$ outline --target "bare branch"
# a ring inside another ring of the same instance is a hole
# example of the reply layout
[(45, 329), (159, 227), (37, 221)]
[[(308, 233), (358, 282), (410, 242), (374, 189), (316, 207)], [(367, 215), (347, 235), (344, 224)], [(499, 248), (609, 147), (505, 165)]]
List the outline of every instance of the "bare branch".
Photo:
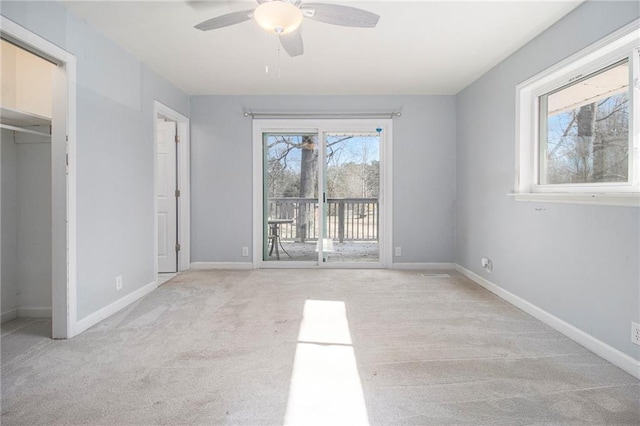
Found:
[(572, 119), (568, 124), (563, 132), (563, 134), (558, 143), (551, 152), (548, 153), (548, 156), (554, 156), (556, 151), (565, 144), (561, 143), (568, 135), (573, 125), (576, 121), (576, 117), (577, 117), (575, 113), (572, 114)]
[[(609, 118), (622, 109), (622, 107), (628, 103), (628, 97), (621, 102), (607, 115), (601, 118), (597, 118), (596, 121), (597, 122), (603, 121)], [(598, 105), (599, 106), (603, 105), (606, 101), (610, 99), (611, 98), (607, 98)]]

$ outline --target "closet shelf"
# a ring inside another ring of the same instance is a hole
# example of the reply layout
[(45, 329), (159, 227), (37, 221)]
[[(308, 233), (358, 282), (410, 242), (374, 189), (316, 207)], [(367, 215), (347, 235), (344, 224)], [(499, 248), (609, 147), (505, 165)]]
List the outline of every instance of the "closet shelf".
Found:
[(51, 119), (43, 116), (6, 107), (0, 107), (0, 127), (5, 129), (34, 135), (50, 137), (51, 135)]
[(51, 134), (29, 129), (27, 129), (15, 126), (0, 123), (0, 128), (24, 133), (29, 134), (40, 136), (49, 137), (51, 136)]

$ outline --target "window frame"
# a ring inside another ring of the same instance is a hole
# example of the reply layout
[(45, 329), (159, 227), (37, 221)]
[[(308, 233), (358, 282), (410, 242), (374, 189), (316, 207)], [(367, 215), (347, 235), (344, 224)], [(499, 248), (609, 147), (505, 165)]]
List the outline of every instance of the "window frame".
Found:
[[(539, 201), (640, 206), (640, 32), (640, 19), (639, 19), (531, 78), (516, 86), (516, 178), (514, 195), (517, 201)], [(593, 74), (628, 57), (630, 74), (629, 135), (629, 178), (627, 182), (613, 182), (566, 184), (540, 184), (541, 147), (540, 142), (540, 96), (547, 94)]]

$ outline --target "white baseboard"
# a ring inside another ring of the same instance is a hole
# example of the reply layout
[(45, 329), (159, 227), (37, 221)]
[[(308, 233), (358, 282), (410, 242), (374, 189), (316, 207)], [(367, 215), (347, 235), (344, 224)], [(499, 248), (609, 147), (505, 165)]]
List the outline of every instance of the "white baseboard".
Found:
[[(250, 269), (254, 269), (252, 262), (192, 262), (190, 266), (190, 270), (226, 269), (236, 270), (240, 269), (245, 270)], [(393, 263), (390, 269), (422, 270), (451, 270), (455, 269), (455, 263)], [(282, 264), (284, 268), (290, 268), (291, 265)]]
[[(243, 270), (254, 269), (252, 262), (192, 262), (190, 270), (226, 269), (236, 270), (240, 269)], [(393, 263), (391, 268), (394, 269), (419, 270), (451, 270), (455, 269), (455, 263)], [(292, 265), (282, 265), (286, 268), (290, 268)]]
[(504, 289), (469, 270), (457, 264), (456, 263), (455, 269), (492, 293), (520, 309), (549, 326), (608, 361), (637, 378), (640, 379), (640, 360), (635, 359), (561, 319)]
[(17, 307), (17, 314), (18, 318), (52, 318), (52, 307)]
[(1, 324), (11, 320), (18, 318), (27, 318), (48, 319), (52, 318), (52, 307), (20, 307), (9, 310), (1, 315)]
[(75, 323), (73, 335), (77, 335), (110, 316), (146, 295), (157, 288), (157, 283), (154, 281), (121, 298), (99, 310), (83, 318)]
[(254, 269), (252, 262), (192, 262), (190, 266), (191, 266), (191, 270), (197, 270), (220, 269), (243, 270)]
[(18, 312), (17, 308), (15, 308), (1, 314), (1, 317), (0, 322), (3, 323), (17, 318), (18, 316)]
[(455, 263), (393, 263), (391, 268), (401, 270), (451, 270), (455, 269)]

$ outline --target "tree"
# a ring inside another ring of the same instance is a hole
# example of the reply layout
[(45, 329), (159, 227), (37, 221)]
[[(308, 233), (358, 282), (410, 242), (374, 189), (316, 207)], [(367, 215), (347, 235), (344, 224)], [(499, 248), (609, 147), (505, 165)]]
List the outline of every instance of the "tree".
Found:
[[(314, 198), (318, 196), (315, 192), (317, 175), (317, 163), (318, 157), (315, 140), (315, 136), (308, 135), (304, 135), (300, 146), (301, 150), (300, 181), (300, 189), (299, 194), (300, 198)], [(307, 238), (308, 228), (311, 224), (311, 216), (314, 212), (308, 209), (309, 204), (305, 203), (303, 208), (299, 211), (297, 226), (298, 235), (301, 242), (304, 242)]]
[(593, 150), (593, 139), (595, 127), (596, 105), (593, 103), (580, 107), (576, 115), (577, 139), (576, 159), (577, 175), (577, 181), (583, 183), (589, 181), (589, 178), (592, 173), (591, 161)]
[(597, 115), (595, 119), (595, 137), (593, 143), (594, 171), (594, 182), (613, 182), (626, 181), (628, 177), (628, 151), (629, 147), (628, 102), (628, 97), (626, 93), (622, 96), (616, 96), (608, 98), (598, 104)]
[(628, 142), (629, 138), (628, 113), (628, 94), (623, 92), (586, 105), (548, 117), (547, 154), (546, 175), (546, 182), (552, 184), (612, 182), (626, 181), (628, 177)]

